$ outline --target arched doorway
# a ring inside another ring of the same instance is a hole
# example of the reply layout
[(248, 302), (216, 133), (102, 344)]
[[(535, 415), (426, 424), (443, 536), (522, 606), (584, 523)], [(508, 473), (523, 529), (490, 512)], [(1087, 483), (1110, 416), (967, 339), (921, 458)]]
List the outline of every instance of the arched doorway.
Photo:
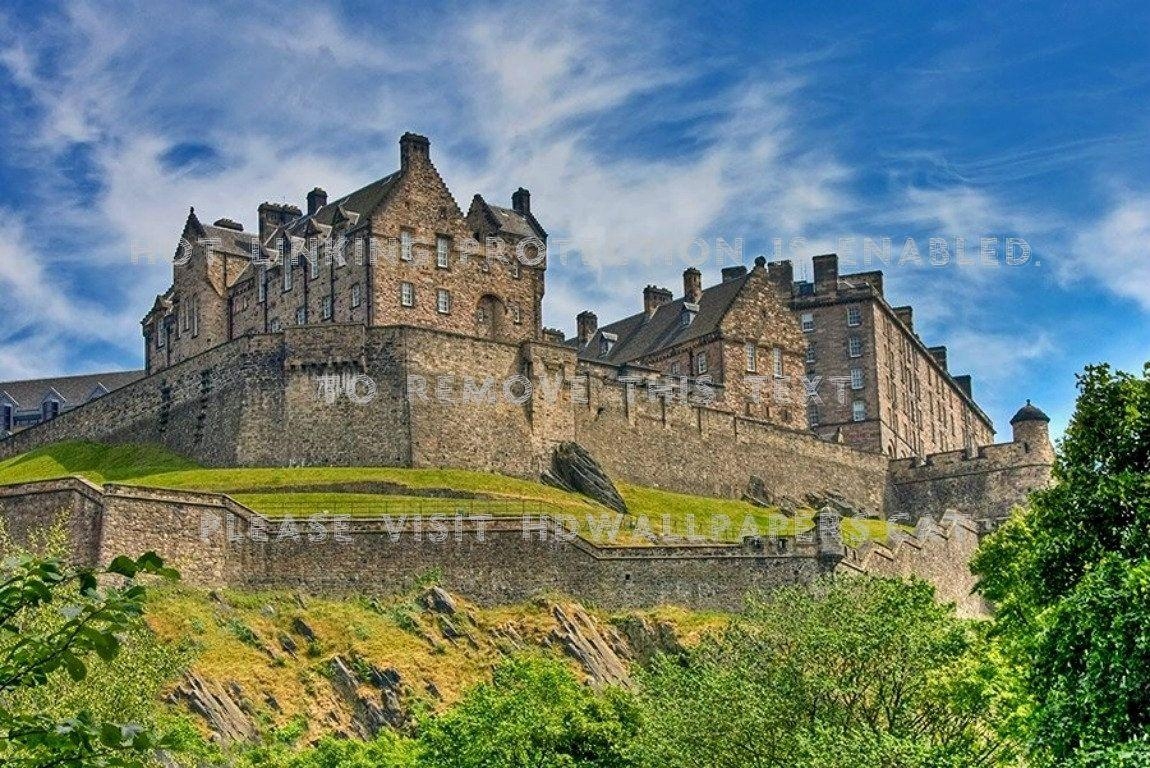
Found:
[(505, 306), (501, 299), (491, 294), (486, 294), (479, 300), (476, 312), (476, 336), (493, 340), (504, 339), (506, 316)]

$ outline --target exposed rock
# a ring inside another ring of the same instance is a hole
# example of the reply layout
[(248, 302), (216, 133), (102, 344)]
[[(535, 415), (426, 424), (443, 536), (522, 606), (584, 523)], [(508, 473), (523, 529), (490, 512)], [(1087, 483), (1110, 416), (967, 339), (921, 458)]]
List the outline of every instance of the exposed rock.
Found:
[(282, 632), (277, 634), (277, 640), (283, 650), (294, 657), (298, 649), (298, 645), (295, 641), (289, 634)]
[(457, 610), (457, 605), (455, 599), (448, 593), (437, 585), (427, 590), (422, 596), (422, 603), (429, 609), (439, 613), (454, 614)]
[(582, 494), (624, 515), (628, 512), (626, 505), (608, 475), (593, 457), (579, 444), (572, 442), (562, 442), (553, 451), (551, 471), (542, 473), (544, 482), (564, 489)]
[(630, 657), (640, 664), (645, 664), (658, 654), (679, 655), (684, 652), (684, 648), (672, 624), (665, 621), (653, 621), (645, 617), (635, 616), (626, 616), (612, 621), (613, 626), (619, 631), (626, 642)]
[(441, 632), (445, 638), (450, 640), (459, 639), (465, 637), (464, 633), (460, 632), (452, 622), (445, 617), (440, 617), (439, 622), (439, 627)]
[[(399, 727), (407, 722), (407, 714), (401, 704), (399, 693), (396, 689), (389, 687), (383, 689), (378, 702), (359, 692), (361, 681), (356, 673), (344, 659), (338, 655), (333, 657), (330, 664), (332, 681), (338, 693), (353, 706), (353, 722), (358, 736), (367, 739), (373, 737), (385, 726)], [(379, 680), (387, 680), (386, 676), (381, 673)], [(398, 685), (398, 673), (395, 678)]]
[(292, 631), (301, 636), (309, 642), (314, 642), (317, 638), (313, 629), (301, 618), (295, 617), (291, 624)]
[(552, 613), (559, 625), (551, 634), (551, 638), (580, 663), (593, 684), (630, 684), (630, 678), (625, 659), (629, 656), (626, 644), (614, 629), (609, 627), (604, 629), (579, 605), (571, 605), (566, 608), (556, 605), (552, 609)]
[(225, 745), (241, 741), (251, 741), (257, 737), (258, 731), (242, 702), (242, 692), (236, 684), (223, 687), (209, 683), (194, 673), (189, 673), (168, 698), (173, 703), (183, 703), (195, 713), (204, 718), (213, 734), (213, 740)]

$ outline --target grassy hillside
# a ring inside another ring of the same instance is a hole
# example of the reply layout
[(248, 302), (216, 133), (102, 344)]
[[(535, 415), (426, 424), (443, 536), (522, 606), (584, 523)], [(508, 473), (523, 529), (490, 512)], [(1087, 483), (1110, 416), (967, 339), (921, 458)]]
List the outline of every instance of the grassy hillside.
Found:
[[(314, 514), (374, 516), (400, 514), (479, 514), (502, 515), (535, 514), (565, 515), (579, 522), (580, 533), (594, 539), (588, 517), (596, 521), (611, 512), (583, 497), (536, 482), (497, 474), (451, 469), (412, 469), (376, 467), (204, 468), (161, 447), (144, 445), (109, 445), (67, 441), (0, 462), (0, 485), (80, 475), (97, 484), (112, 482), (162, 488), (225, 493), (265, 515), (303, 517)], [(811, 529), (813, 510), (802, 510), (792, 518), (739, 500), (709, 498), (620, 483), (618, 488), (633, 515), (623, 521), (617, 543), (635, 544), (650, 543), (648, 538), (635, 532), (639, 518), (647, 517), (651, 534), (678, 536), (692, 534), (716, 541), (737, 541), (747, 531), (742, 524), (750, 519), (759, 533), (787, 536)], [(888, 534), (883, 521), (847, 519), (843, 525), (844, 538), (855, 544), (867, 537), (882, 539)]]

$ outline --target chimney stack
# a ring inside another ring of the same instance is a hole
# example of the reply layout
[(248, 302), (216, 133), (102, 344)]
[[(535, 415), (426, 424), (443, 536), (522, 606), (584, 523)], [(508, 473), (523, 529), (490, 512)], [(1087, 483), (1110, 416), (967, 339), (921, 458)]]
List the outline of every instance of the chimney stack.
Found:
[(768, 279), (775, 288), (777, 294), (789, 301), (792, 295), (794, 279), (793, 264), (789, 259), (767, 263), (767, 273)]
[(701, 273), (696, 267), (690, 267), (683, 272), (683, 281), (684, 297), (686, 302), (697, 304), (701, 297), (702, 292), (701, 279)]
[(948, 370), (947, 346), (937, 346), (928, 348), (928, 351), (945, 372)]
[(747, 274), (747, 268), (744, 266), (734, 266), (730, 267), (725, 267), (721, 270), (722, 282), (727, 282), (733, 280), (739, 279)]
[(898, 319), (910, 330), (913, 332), (913, 309), (910, 305), (906, 306), (894, 307), (893, 311)]
[(307, 194), (307, 208), (308, 216), (312, 216), (321, 208), (327, 205), (327, 193), (322, 189), (317, 187)]
[(521, 186), (517, 191), (512, 194), (512, 209), (517, 212), (525, 215), (530, 213), (530, 192)]
[(644, 312), (648, 318), (654, 315), (659, 307), (672, 301), (674, 296), (670, 290), (652, 285), (647, 285), (643, 292), (644, 306)]
[(430, 143), (427, 137), (413, 133), (407, 132), (400, 138), (401, 171), (407, 171), (413, 164), (429, 162), (429, 149)]
[(577, 315), (576, 319), (577, 323), (577, 339), (580, 346), (585, 345), (597, 331), (597, 318), (596, 314), (590, 311), (583, 311)]
[(837, 254), (825, 254), (813, 257), (815, 293), (824, 295), (837, 293), (838, 277), (838, 259)]

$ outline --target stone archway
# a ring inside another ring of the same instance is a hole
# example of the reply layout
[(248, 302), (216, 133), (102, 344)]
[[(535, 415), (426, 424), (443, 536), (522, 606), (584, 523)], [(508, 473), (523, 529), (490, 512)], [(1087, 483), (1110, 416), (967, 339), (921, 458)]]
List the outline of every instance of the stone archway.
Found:
[(475, 316), (476, 326), (476, 336), (493, 340), (500, 340), (505, 337), (506, 327), (506, 308), (502, 300), (492, 294), (485, 294), (478, 302)]

